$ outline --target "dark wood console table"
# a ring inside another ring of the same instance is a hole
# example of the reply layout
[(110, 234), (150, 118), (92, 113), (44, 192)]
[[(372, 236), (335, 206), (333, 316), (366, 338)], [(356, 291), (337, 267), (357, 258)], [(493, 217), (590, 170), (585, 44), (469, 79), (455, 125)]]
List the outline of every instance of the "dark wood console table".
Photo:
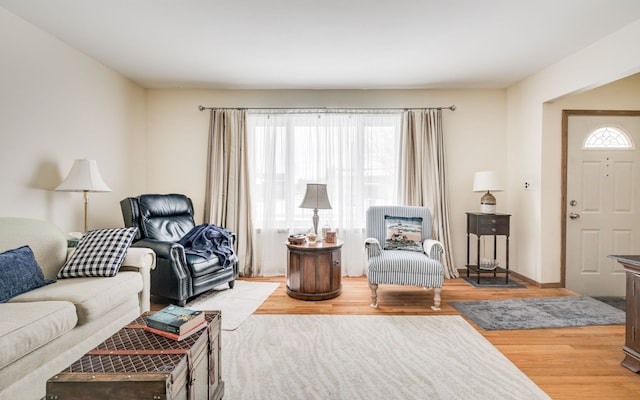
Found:
[[(477, 283), (480, 284), (480, 275), (483, 273), (493, 273), (493, 277), (498, 273), (505, 273), (505, 283), (508, 284), (509, 280), (509, 246), (510, 224), (510, 214), (487, 214), (475, 212), (467, 212), (467, 261), (466, 265), (467, 271), (467, 277), (469, 277), (471, 272), (476, 273)], [(494, 269), (485, 269), (481, 268), (480, 257), (480, 238), (487, 235), (493, 236), (493, 259), (497, 259), (497, 235), (504, 235), (506, 238), (506, 247), (505, 251), (506, 259), (506, 264), (502, 267), (497, 267)], [(476, 255), (475, 263), (472, 264), (470, 258), (470, 234), (475, 235), (477, 240)]]
[(625, 344), (622, 350), (626, 358), (620, 363), (630, 370), (636, 373), (640, 371), (640, 255), (611, 255), (609, 257), (617, 260), (623, 267), (626, 274), (626, 315)]
[(341, 248), (344, 243), (338, 239), (337, 243), (320, 242), (312, 244), (296, 245), (287, 243), (288, 252), (287, 267), (287, 294), (294, 298), (302, 300), (324, 300), (336, 297), (341, 293)]

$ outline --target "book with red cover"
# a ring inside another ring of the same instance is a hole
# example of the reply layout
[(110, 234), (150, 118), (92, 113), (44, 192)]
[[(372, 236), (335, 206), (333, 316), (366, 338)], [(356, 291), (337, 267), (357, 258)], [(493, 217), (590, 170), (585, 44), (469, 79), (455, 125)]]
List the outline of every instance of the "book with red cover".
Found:
[(181, 335), (176, 334), (167, 332), (162, 330), (152, 328), (148, 326), (144, 326), (144, 329), (149, 332), (165, 337), (178, 341), (182, 340), (188, 337), (201, 330), (207, 326), (207, 321), (203, 321), (203, 322), (199, 324), (195, 327)]
[(152, 328), (174, 334), (181, 335), (185, 333), (205, 320), (205, 316), (203, 311), (192, 310), (174, 305), (169, 305), (158, 311), (148, 315), (146, 319), (147, 325)]

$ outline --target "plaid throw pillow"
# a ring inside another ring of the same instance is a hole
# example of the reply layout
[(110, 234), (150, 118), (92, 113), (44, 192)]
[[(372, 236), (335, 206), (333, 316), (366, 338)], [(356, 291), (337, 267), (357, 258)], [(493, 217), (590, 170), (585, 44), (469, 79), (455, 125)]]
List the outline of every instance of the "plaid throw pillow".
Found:
[(93, 230), (86, 233), (81, 239), (76, 249), (69, 259), (58, 273), (57, 277), (60, 279), (64, 278), (87, 277), (111, 277), (116, 275), (123, 261), (127, 251), (135, 236), (137, 228), (117, 228)]

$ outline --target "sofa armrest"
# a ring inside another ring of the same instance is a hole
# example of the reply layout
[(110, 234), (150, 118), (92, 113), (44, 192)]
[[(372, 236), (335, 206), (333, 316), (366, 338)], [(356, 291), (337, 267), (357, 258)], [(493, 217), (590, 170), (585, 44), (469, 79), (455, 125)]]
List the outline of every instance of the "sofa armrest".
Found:
[(143, 289), (139, 295), (139, 303), (141, 314), (150, 310), (150, 270), (156, 267), (156, 255), (154, 251), (149, 248), (131, 247), (128, 250), (120, 270), (130, 270), (137, 271), (141, 274), (143, 282)]
[(183, 259), (182, 261), (184, 262), (184, 247), (176, 242), (163, 241), (154, 239), (145, 238), (134, 242), (131, 246), (137, 248), (144, 247), (148, 248), (152, 250), (156, 253), (156, 257), (160, 258), (171, 259), (177, 256)]
[(156, 255), (154, 251), (150, 248), (138, 247), (130, 247), (127, 252), (123, 261), (122, 266), (141, 267), (143, 268), (154, 269), (156, 265)]

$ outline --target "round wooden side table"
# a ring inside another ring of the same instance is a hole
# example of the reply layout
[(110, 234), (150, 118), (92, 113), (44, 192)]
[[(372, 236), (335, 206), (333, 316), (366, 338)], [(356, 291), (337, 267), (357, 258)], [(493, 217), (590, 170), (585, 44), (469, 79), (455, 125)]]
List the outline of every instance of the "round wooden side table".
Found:
[(324, 300), (336, 297), (341, 294), (341, 249), (343, 242), (339, 240), (335, 243), (319, 242), (312, 244), (297, 245), (286, 243), (288, 249), (287, 268), (287, 294), (294, 298), (302, 300)]

